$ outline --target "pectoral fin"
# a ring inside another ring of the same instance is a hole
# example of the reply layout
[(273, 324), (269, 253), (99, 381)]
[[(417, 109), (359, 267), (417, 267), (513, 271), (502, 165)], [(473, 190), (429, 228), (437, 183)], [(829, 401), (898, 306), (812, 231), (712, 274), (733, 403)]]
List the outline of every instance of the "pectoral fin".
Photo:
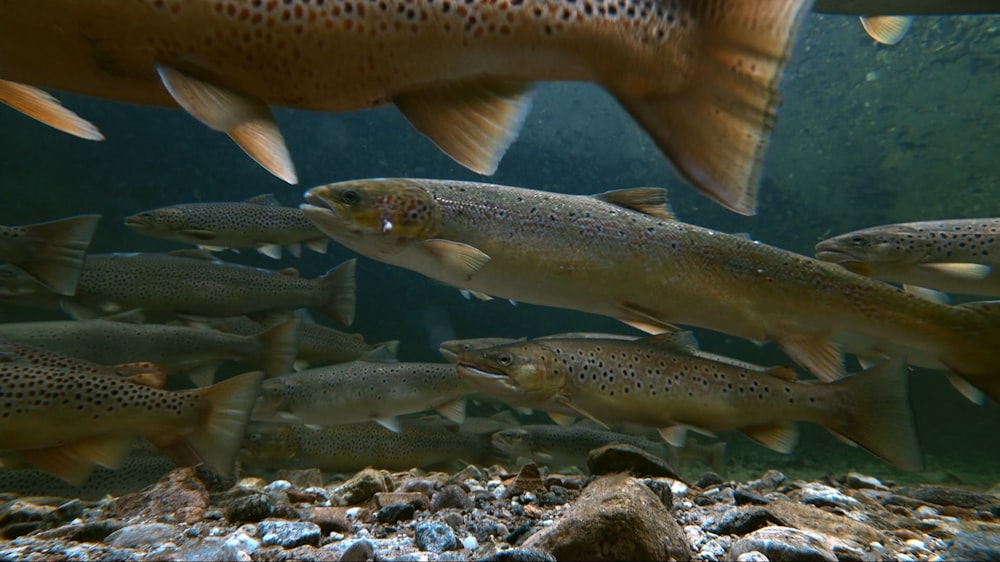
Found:
[(95, 437), (81, 441), (48, 448), (19, 451), (20, 455), (43, 471), (51, 473), (73, 484), (80, 484), (89, 474), (94, 463), (111, 468), (118, 468), (127, 454), (132, 437), (115, 435)]
[(620, 321), (636, 329), (649, 334), (660, 334), (670, 331), (679, 331), (678, 327), (658, 319), (651, 313), (632, 303), (624, 302), (617, 302), (622, 314), (616, 317)]
[(67, 109), (55, 98), (38, 88), (10, 81), (0, 80), (0, 102), (24, 114), (63, 132), (88, 140), (101, 141), (105, 138), (95, 125), (83, 119), (73, 112)]
[(422, 248), (433, 256), (443, 266), (453, 273), (465, 276), (471, 276), (484, 266), (492, 258), (475, 247), (463, 243), (440, 239), (430, 239), (422, 242)]
[(291, 184), (297, 183), (297, 176), (287, 147), (268, 106), (259, 100), (198, 79), (171, 67), (159, 66), (157, 71), (166, 89), (178, 104), (194, 117), (212, 129), (225, 132), (252, 158), (273, 174)]
[(282, 248), (280, 245), (272, 244), (263, 244), (256, 247), (256, 249), (260, 254), (264, 255), (273, 259), (280, 259), (282, 255)]
[(494, 173), (501, 158), (518, 134), (530, 106), (531, 98), (531, 83), (498, 83), (494, 81), (478, 80), (441, 86), (437, 88), (398, 95), (393, 99), (394, 103), (415, 128), (427, 137), (445, 153), (462, 165), (480, 174), (489, 175)]
[(992, 270), (991, 266), (974, 263), (925, 263), (916, 265), (917, 267), (926, 271), (937, 273), (960, 279), (971, 280), (981, 280), (989, 276)]
[(373, 419), (375, 422), (389, 430), (397, 433), (401, 431), (401, 427), (398, 418), (391, 416), (389, 417), (381, 417)]
[(563, 396), (559, 396), (554, 400), (559, 404), (578, 413), (582, 417), (588, 419), (599, 426), (604, 429), (610, 430), (610, 428), (603, 422), (585, 410), (575, 405), (567, 398)]
[(900, 42), (904, 37), (908, 31), (913, 21), (913, 16), (860, 16), (860, 21), (864, 29), (869, 36), (879, 43), (886, 45), (894, 45)]
[(464, 397), (438, 406), (434, 409), (439, 413), (446, 418), (458, 424), (461, 424), (465, 422), (466, 414), (466, 401)]

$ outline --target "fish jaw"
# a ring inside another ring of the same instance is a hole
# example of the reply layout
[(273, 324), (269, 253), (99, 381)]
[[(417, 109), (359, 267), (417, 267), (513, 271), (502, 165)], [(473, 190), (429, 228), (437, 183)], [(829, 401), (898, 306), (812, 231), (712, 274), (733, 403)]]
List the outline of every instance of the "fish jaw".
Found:
[(527, 342), (472, 351), (459, 355), (456, 371), (459, 376), (483, 391), (514, 404), (530, 407), (547, 403), (558, 397), (565, 386), (565, 377), (557, 371), (547, 368), (551, 363), (549, 355), (544, 347)]

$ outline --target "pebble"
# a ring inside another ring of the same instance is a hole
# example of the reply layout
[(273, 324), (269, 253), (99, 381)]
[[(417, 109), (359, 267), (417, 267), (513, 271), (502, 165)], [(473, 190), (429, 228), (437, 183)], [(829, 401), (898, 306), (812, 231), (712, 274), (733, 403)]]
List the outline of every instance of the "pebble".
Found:
[(267, 520), (259, 523), (257, 527), (258, 535), (263, 545), (277, 545), (286, 548), (292, 548), (304, 545), (318, 546), (321, 536), (320, 526), (310, 522)]
[(420, 550), (441, 553), (446, 551), (453, 550), (457, 547), (457, 540), (455, 535), (450, 527), (441, 523), (434, 521), (426, 521), (417, 525), (414, 530), (414, 542)]

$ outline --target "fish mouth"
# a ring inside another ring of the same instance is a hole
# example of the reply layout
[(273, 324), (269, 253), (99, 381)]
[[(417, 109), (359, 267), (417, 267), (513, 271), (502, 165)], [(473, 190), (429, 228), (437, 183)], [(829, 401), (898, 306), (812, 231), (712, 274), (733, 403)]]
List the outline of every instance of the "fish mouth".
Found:
[(141, 216), (137, 215), (126, 217), (124, 223), (126, 227), (133, 228), (141, 228), (147, 226), (146, 222)]
[(500, 381), (509, 381), (509, 377), (505, 375), (488, 372), (480, 369), (471, 363), (459, 362), (456, 368), (459, 376), (473, 381), (477, 380)]
[(840, 263), (852, 261), (855, 262), (859, 261), (853, 256), (833, 244), (820, 243), (815, 246), (814, 254), (818, 260), (835, 263)]

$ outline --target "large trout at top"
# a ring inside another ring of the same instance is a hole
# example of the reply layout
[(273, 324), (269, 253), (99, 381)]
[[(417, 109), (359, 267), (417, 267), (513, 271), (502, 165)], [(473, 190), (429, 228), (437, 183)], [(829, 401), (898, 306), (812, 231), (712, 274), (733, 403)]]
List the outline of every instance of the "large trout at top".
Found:
[(98, 129), (37, 88), (51, 88), (126, 102), (182, 108), (213, 129), (227, 132), (249, 155), (274, 174), (291, 183), (298, 181), (294, 167), (268, 105), (322, 111), (351, 111), (393, 103), (413, 125), (456, 161), (478, 173), (491, 174), (518, 132), (529, 106), (532, 81), (592, 81), (609, 90), (641, 125), (692, 185), (724, 206), (747, 215), (754, 212), (760, 167), (778, 103), (777, 83), (802, 18), (811, 9), (811, 0), (64, 0), (6, 0), (0, 4), (0, 101), (59, 129), (90, 139), (103, 139)]
[(651, 188), (614, 191), (594, 196), (570, 195), (479, 183), (413, 179), (368, 179), (329, 184), (308, 190), (303, 210), (318, 228), (342, 244), (362, 254), (480, 294), (612, 316), (650, 333), (667, 331), (672, 323), (703, 327), (759, 341), (774, 341), (793, 359), (822, 379), (830, 380), (844, 375), (842, 341), (863, 346), (866, 353), (907, 354), (907, 361), (945, 367), (995, 399), (1000, 398), (1000, 310), (994, 302), (948, 306), (917, 297), (892, 286), (850, 272), (838, 266), (733, 235), (729, 235), (674, 220), (666, 206), (664, 190)]

